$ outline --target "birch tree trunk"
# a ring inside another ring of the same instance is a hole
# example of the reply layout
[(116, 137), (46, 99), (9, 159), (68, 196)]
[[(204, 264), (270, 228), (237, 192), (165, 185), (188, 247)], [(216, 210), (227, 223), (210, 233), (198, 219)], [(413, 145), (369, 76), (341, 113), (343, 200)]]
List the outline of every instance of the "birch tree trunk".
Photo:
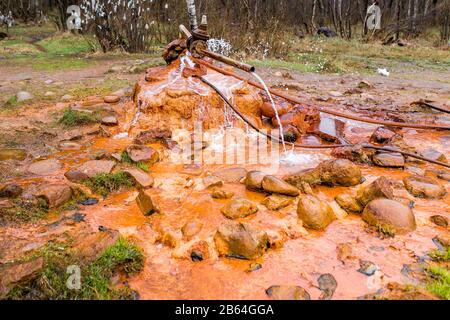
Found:
[(192, 30), (197, 29), (198, 26), (196, 13), (195, 0), (186, 0), (188, 13), (190, 28)]

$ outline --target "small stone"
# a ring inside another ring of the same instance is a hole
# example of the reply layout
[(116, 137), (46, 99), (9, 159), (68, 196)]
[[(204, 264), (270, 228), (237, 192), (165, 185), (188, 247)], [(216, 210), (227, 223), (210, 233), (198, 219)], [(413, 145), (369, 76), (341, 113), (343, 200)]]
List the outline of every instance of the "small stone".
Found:
[(357, 271), (368, 276), (370, 276), (374, 275), (377, 270), (379, 270), (378, 266), (371, 262), (370, 261), (360, 260), (360, 267)]
[(398, 153), (380, 153), (373, 156), (372, 159), (375, 165), (382, 167), (400, 168), (405, 166), (405, 160), (402, 154)]
[[(81, 178), (86, 177), (91, 178), (99, 174), (109, 174), (112, 170), (116, 164), (114, 161), (106, 160), (92, 160), (84, 163), (76, 169), (70, 171), (65, 174), (66, 177), (74, 177)], [(80, 180), (73, 180), (76, 181), (82, 181)]]
[(257, 191), (262, 189), (262, 183), (263, 179), (266, 175), (265, 173), (258, 171), (251, 171), (247, 173), (244, 183), (245, 183), (247, 189), (251, 190), (255, 190)]
[(262, 188), (266, 191), (271, 193), (275, 193), (285, 195), (297, 197), (300, 193), (299, 190), (295, 187), (284, 181), (274, 176), (265, 176), (262, 181)]
[(148, 162), (148, 163), (153, 164), (159, 161), (159, 152), (154, 149), (153, 148), (141, 145), (129, 145), (126, 150), (128, 154), (132, 161), (137, 162), (141, 161)]
[(254, 272), (262, 268), (262, 265), (259, 263), (251, 263), (247, 269), (246, 270), (247, 273)]
[(16, 101), (18, 102), (22, 102), (30, 100), (31, 100), (35, 97), (32, 94), (26, 91), (21, 91), (16, 94)]
[(211, 175), (209, 176), (204, 177), (202, 181), (206, 188), (220, 187), (223, 186), (223, 180), (217, 176)]
[(389, 232), (400, 233), (404, 233), (412, 231), (416, 229), (416, 223), (414, 214), (410, 208), (394, 200), (378, 198), (370, 202), (365, 208), (362, 215), (362, 219), (370, 225), (382, 230), (388, 230)]
[(15, 198), (21, 195), (23, 191), (23, 188), (17, 184), (15, 183), (9, 183), (2, 187), (0, 187), (0, 197), (13, 198)]
[(194, 250), (191, 253), (191, 260), (194, 262), (198, 262), (203, 261), (203, 256), (202, 252), (201, 252)]
[(50, 97), (55, 95), (55, 93), (51, 91), (47, 91), (44, 95), (44, 96), (49, 97)]
[(66, 185), (56, 184), (52, 184), (50, 185), (42, 185), (39, 189), (37, 193), (36, 191), (35, 197), (44, 199), (46, 201), (47, 205), (50, 209), (59, 207), (72, 199), (72, 191), (70, 187)]
[(299, 286), (272, 286), (266, 290), (266, 294), (270, 297), (275, 300), (309, 300), (311, 299), (309, 293), (303, 288)]
[(75, 98), (72, 96), (67, 94), (61, 97), (61, 101), (66, 102), (73, 100)]
[(158, 207), (155, 205), (153, 201), (150, 193), (146, 190), (140, 190), (140, 191), (136, 199), (137, 204), (142, 213), (146, 216), (151, 215), (155, 213), (160, 211)]
[(183, 236), (186, 240), (189, 240), (201, 231), (203, 225), (201, 222), (195, 221), (190, 221), (192, 222), (187, 222), (181, 229)]
[(114, 116), (108, 116), (101, 119), (101, 123), (104, 125), (110, 126), (114, 126), (118, 124), (118, 121), (116, 117)]
[(95, 198), (89, 198), (85, 200), (79, 202), (79, 204), (86, 206), (88, 206), (98, 204), (99, 200)]
[(45, 175), (49, 175), (55, 173), (62, 168), (62, 166), (60, 162), (56, 159), (46, 159), (48, 160), (44, 160), (36, 162), (30, 165), (28, 169), (29, 172), (34, 174), (43, 176)]
[(337, 282), (333, 275), (329, 274), (322, 274), (318, 279), (319, 289), (324, 292), (320, 299), (323, 300), (330, 300), (332, 297), (337, 287)]
[(308, 195), (301, 195), (298, 203), (297, 212), (298, 217), (302, 220), (305, 227), (316, 230), (324, 230), (335, 218), (333, 211), (329, 204), (323, 201), (312, 195), (306, 194)]
[(450, 236), (447, 232), (447, 234), (440, 234), (436, 236), (436, 240), (443, 246), (446, 247), (450, 247)]
[(269, 196), (264, 199), (261, 203), (266, 206), (269, 210), (276, 211), (286, 207), (290, 205), (294, 202), (294, 198), (288, 196), (276, 195), (275, 194)]
[(436, 225), (442, 227), (448, 227), (449, 223), (447, 218), (441, 215), (434, 215), (430, 217), (430, 220)]
[(107, 103), (116, 103), (120, 101), (120, 97), (118, 96), (113, 95), (109, 95), (104, 97), (104, 101)]
[(256, 213), (258, 211), (258, 207), (252, 202), (248, 200), (244, 199), (234, 199), (236, 200), (232, 200), (225, 205), (221, 210), (225, 217), (229, 219), (234, 219), (243, 218)]
[(356, 199), (361, 206), (364, 207), (371, 201), (378, 198), (383, 198), (392, 199), (394, 198), (393, 191), (390, 181), (385, 177), (380, 177), (373, 182), (369, 185), (364, 188), (359, 190)]
[(53, 83), (54, 81), (50, 79), (46, 80), (44, 83), (47, 85), (49, 85)]
[(140, 187), (144, 188), (148, 188), (153, 186), (154, 182), (154, 178), (148, 173), (144, 171), (137, 168), (129, 168), (124, 170), (123, 171), (123, 172), (129, 175)]
[(370, 138), (370, 142), (383, 144), (387, 143), (396, 136), (400, 138), (402, 137), (401, 136), (395, 132), (385, 127), (378, 127), (373, 133), (371, 137)]
[(249, 224), (235, 221), (228, 221), (220, 225), (214, 237), (215, 243), (219, 256), (222, 256), (245, 259), (255, 259), (263, 255), (268, 247), (268, 236), (265, 232)]
[(234, 196), (234, 192), (228, 191), (221, 189), (214, 189), (212, 193), (212, 198), (217, 199), (229, 199), (233, 197)]
[(224, 169), (214, 172), (214, 175), (220, 178), (225, 182), (230, 183), (237, 183), (241, 181), (247, 174), (247, 170), (243, 168), (226, 168), (228, 169)]
[(349, 213), (361, 213), (364, 209), (355, 198), (348, 194), (340, 194), (335, 197), (336, 201), (342, 209)]
[(439, 182), (434, 179), (430, 177), (425, 177), (415, 175), (408, 177), (403, 179), (404, 184), (409, 193), (416, 197), (422, 198), (441, 199), (447, 194), (446, 190)]
[(340, 243), (342, 244), (338, 244), (336, 249), (337, 251), (337, 256), (338, 260), (339, 260), (345, 264), (346, 261), (352, 258), (352, 252), (353, 252), (352, 248), (351, 243)]

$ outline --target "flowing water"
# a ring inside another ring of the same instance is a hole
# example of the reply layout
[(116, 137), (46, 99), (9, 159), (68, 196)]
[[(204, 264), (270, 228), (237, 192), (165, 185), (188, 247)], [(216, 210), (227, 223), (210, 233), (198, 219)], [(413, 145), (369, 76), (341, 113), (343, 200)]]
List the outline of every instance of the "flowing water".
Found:
[(277, 121), (279, 125), (279, 129), (280, 137), (285, 153), (287, 151), (285, 143), (284, 138), (283, 128), (281, 122), (275, 103), (269, 90), (266, 84), (262, 78), (255, 72), (251, 72), (254, 77), (259, 81), (264, 88), (269, 98), (272, 105), (273, 110), (274, 110)]

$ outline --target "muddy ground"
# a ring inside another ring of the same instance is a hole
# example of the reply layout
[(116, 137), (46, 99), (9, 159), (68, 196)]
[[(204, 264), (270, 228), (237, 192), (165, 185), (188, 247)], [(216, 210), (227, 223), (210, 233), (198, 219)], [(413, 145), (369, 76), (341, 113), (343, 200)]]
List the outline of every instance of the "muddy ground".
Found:
[[(135, 107), (131, 100), (132, 88), (143, 72), (138, 66), (160, 60), (152, 57), (147, 59), (107, 59), (80, 70), (38, 71), (25, 65), (1, 65), (0, 92), (5, 102), (20, 89), (32, 92), (35, 98), (23, 103), (0, 108), (0, 149), (19, 149), (25, 152), (16, 154), (16, 159), (0, 160), (0, 186), (16, 183), (24, 190), (19, 197), (30, 200), (49, 185), (70, 186), (73, 199), (78, 189), (85, 197), (99, 199), (98, 203), (86, 205), (72, 201), (72, 206), (58, 206), (36, 219), (0, 219), (0, 262), (6, 270), (16, 267), (34, 252), (45, 247), (49, 242), (70, 243), (76, 252), (88, 250), (86, 256), (96, 257), (120, 236), (129, 238), (141, 248), (146, 258), (142, 272), (128, 276), (122, 273), (111, 280), (111, 286), (129, 286), (143, 299), (247, 299), (288, 298), (305, 296), (291, 288), (297, 286), (308, 292), (311, 298), (357, 299), (371, 293), (390, 298), (440, 298), (425, 291), (427, 278), (424, 265), (433, 263), (427, 253), (447, 245), (442, 243), (449, 235), (450, 204), (448, 170), (427, 163), (408, 162), (401, 168), (387, 168), (358, 164), (368, 185), (379, 177), (389, 177), (398, 201), (412, 208), (417, 226), (415, 230), (392, 237), (371, 228), (356, 214), (348, 214), (337, 205), (334, 199), (338, 194), (354, 193), (362, 186), (346, 187), (314, 186), (312, 192), (322, 200), (332, 203), (337, 219), (321, 232), (305, 227), (297, 217), (297, 201), (278, 211), (268, 210), (262, 203), (267, 194), (247, 190), (239, 180), (224, 183), (222, 189), (257, 203), (258, 215), (239, 219), (265, 230), (271, 235), (272, 247), (262, 256), (247, 260), (217, 257), (213, 237), (218, 227), (227, 220), (220, 211), (229, 200), (211, 198), (211, 189), (205, 189), (204, 177), (231, 166), (188, 166), (170, 165), (164, 160), (147, 166), (154, 182), (150, 192), (158, 208), (155, 214), (145, 216), (135, 200), (139, 192), (134, 188), (123, 189), (103, 197), (88, 190), (82, 184), (69, 182), (64, 174), (91, 159), (114, 160), (118, 168), (129, 168), (120, 153), (131, 144), (131, 139), (112, 139), (117, 130), (97, 123), (67, 127), (59, 122), (68, 107), (104, 117), (114, 115), (121, 121), (130, 121), (127, 109)], [(450, 68), (428, 69), (400, 63), (391, 69), (389, 77), (373, 74), (325, 74), (303, 73), (282, 69), (259, 68), (258, 72), (272, 88), (286, 90), (312, 104), (323, 104), (357, 115), (394, 121), (450, 125), (450, 117), (414, 101), (427, 100), (440, 107), (450, 109)], [(432, 131), (401, 129), (404, 141), (420, 153), (433, 151), (442, 162), (449, 158), (450, 138), (448, 131)], [(430, 177), (448, 193), (436, 199), (416, 198), (403, 188), (402, 179), (413, 174)], [(324, 160), (333, 159), (329, 151), (304, 150), (297, 153), (300, 160), (280, 167), (274, 174), (279, 177), (317, 166)], [(346, 139), (353, 143), (368, 140), (377, 126), (346, 121)], [(18, 277), (1, 281), (2, 294), (40, 272), (39, 266), (26, 265)], [(191, 241), (184, 238), (181, 230), (189, 221), (202, 225)], [(82, 91), (86, 88), (103, 87), (92, 94), (62, 98), (66, 94)], [(323, 274), (331, 274), (338, 286), (328, 283), (328, 290), (317, 280)], [(162, 156), (168, 152), (163, 144), (151, 143)], [(190, 245), (200, 246), (201, 259), (192, 255)], [(113, 93), (121, 99), (109, 104), (104, 97)], [(11, 199), (2, 198), (0, 204), (4, 208), (12, 207)], [(430, 217), (437, 215), (448, 222), (437, 225)], [(377, 271), (364, 273), (365, 261)], [(245, 170), (265, 170), (257, 166), (243, 166)], [(111, 154), (119, 154), (118, 160), (111, 159)], [(270, 294), (273, 285), (277, 294)], [(56, 94), (44, 97), (50, 91)], [(30, 170), (37, 161), (38, 167)]]

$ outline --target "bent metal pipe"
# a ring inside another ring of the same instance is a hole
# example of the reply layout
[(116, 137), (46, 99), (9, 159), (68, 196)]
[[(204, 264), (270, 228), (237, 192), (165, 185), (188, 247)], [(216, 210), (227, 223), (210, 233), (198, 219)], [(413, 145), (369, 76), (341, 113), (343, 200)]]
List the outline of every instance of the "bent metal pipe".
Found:
[[(245, 122), (260, 134), (265, 136), (269, 139), (281, 143), (281, 140), (278, 138), (263, 132), (255, 125), (250, 121), (248, 121), (244, 115), (239, 111), (219, 89), (213, 84), (202, 76), (197, 77), (203, 82), (212, 88), (224, 101), (227, 105), (231, 107), (236, 114)], [(374, 146), (370, 144), (362, 144), (361, 147), (380, 151), (391, 152), (395, 152), (400, 153), (405, 156), (411, 157), (431, 163), (448, 168), (450, 168), (449, 164), (437, 161), (421, 156), (411, 153), (387, 147), (382, 147)], [(348, 147), (357, 146), (354, 144), (345, 144), (323, 145), (310, 145), (290, 143), (286, 142), (288, 144), (297, 148), (318, 149), (332, 149), (344, 147)]]
[[(376, 124), (394, 127), (412, 128), (419, 129), (444, 130), (450, 130), (450, 126), (446, 126), (441, 124), (432, 125), (428, 124), (423, 124), (403, 123), (388, 121), (369, 119), (355, 116), (332, 110), (327, 109), (323, 107), (317, 106), (312, 106), (321, 112), (340, 117), (348, 119), (367, 123)], [(247, 79), (232, 72), (213, 65), (203, 60), (194, 58), (194, 61), (216, 71), (226, 75), (234, 77), (242, 81), (245, 81), (249, 84), (262, 90), (265, 90), (261, 85), (257, 83)], [(304, 102), (294, 96), (271, 89), (268, 90), (274, 95), (297, 104), (303, 104)]]

